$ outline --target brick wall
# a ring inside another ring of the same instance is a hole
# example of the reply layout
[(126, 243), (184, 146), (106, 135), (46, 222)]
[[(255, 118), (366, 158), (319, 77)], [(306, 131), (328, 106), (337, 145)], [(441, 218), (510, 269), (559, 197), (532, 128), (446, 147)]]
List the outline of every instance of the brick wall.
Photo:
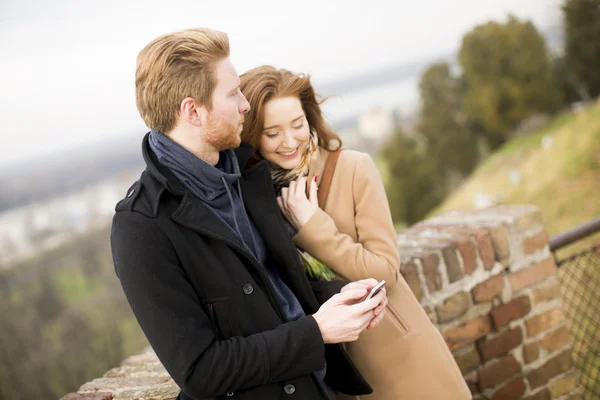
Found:
[[(460, 367), (476, 399), (572, 400), (580, 398), (577, 377), (572, 363), (568, 331), (562, 310), (555, 263), (548, 247), (548, 238), (538, 209), (532, 206), (503, 206), (481, 211), (455, 211), (427, 220), (399, 233), (398, 242), (402, 263), (401, 272), (434, 323), (442, 332)], [(103, 377), (84, 384), (78, 392), (64, 396), (64, 400), (85, 399), (108, 400), (150, 399), (157, 400), (175, 399), (178, 390), (152, 351), (148, 348), (144, 353), (125, 360), (120, 367), (108, 371)]]
[(433, 321), (443, 334), (459, 365), (476, 399), (580, 399), (576, 375), (571, 357), (570, 339), (561, 305), (559, 285), (556, 275), (557, 267), (548, 245), (549, 238), (544, 228), (539, 210), (533, 206), (503, 206), (481, 211), (453, 211), (425, 221), (399, 233), (399, 245), (402, 262), (401, 272)]

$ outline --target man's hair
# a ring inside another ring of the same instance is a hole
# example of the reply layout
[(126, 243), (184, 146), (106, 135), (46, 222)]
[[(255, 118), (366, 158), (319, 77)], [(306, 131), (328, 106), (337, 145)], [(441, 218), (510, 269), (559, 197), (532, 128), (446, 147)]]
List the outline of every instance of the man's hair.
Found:
[(264, 128), (264, 108), (266, 103), (273, 99), (291, 96), (299, 99), (309, 125), (317, 134), (319, 146), (331, 151), (339, 150), (342, 145), (342, 140), (325, 121), (320, 106), (327, 99), (319, 99), (313, 88), (309, 75), (294, 73), (285, 69), (277, 69), (272, 66), (260, 66), (246, 72), (240, 76), (241, 84), (240, 88), (250, 105), (250, 110), (245, 116), (243, 128), (241, 135), (242, 141), (251, 145), (257, 151)]
[(138, 54), (136, 72), (136, 103), (141, 116), (148, 127), (163, 133), (168, 133), (175, 128), (181, 102), (187, 97), (193, 97), (197, 103), (202, 104), (210, 110), (212, 109), (212, 95), (217, 84), (215, 63), (229, 56), (229, 39), (225, 33), (205, 28), (196, 28), (170, 33), (157, 38), (144, 47)]

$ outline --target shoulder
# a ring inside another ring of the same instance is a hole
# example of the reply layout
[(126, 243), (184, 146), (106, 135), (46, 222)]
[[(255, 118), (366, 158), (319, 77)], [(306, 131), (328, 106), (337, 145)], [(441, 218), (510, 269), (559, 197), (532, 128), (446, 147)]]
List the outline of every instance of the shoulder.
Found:
[(359, 177), (365, 174), (371, 174), (374, 163), (369, 154), (351, 149), (345, 149), (341, 151), (336, 168), (336, 174), (338, 171), (338, 167), (341, 174), (346, 177)]
[(155, 218), (157, 214), (160, 197), (164, 192), (164, 188), (145, 170), (138, 180), (133, 183), (127, 191), (124, 197), (117, 203), (115, 208), (116, 216), (132, 213), (139, 214), (148, 218)]

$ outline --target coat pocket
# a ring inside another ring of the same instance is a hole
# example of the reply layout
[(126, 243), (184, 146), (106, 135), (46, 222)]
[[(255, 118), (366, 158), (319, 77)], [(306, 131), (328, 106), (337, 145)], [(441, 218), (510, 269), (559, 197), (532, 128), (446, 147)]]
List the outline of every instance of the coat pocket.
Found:
[(229, 299), (226, 297), (205, 299), (203, 302), (208, 316), (210, 320), (216, 340), (224, 340), (230, 338), (232, 335), (229, 314)]
[(387, 308), (386, 306), (386, 311), (389, 312), (393, 323), (398, 328), (402, 335), (408, 334), (410, 331), (408, 324), (406, 322), (394, 308), (388, 303)]

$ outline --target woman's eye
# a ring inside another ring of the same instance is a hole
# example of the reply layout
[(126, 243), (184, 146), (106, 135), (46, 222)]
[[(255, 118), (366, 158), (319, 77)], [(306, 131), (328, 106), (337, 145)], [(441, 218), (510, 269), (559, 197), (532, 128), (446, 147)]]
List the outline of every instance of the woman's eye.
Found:
[(276, 133), (269, 133), (265, 134), (268, 136), (266, 137), (272, 138), (276, 137), (278, 134), (278, 132), (274, 132)]
[(303, 127), (305, 125), (303, 123), (299, 125), (294, 127), (294, 129), (299, 129)]

